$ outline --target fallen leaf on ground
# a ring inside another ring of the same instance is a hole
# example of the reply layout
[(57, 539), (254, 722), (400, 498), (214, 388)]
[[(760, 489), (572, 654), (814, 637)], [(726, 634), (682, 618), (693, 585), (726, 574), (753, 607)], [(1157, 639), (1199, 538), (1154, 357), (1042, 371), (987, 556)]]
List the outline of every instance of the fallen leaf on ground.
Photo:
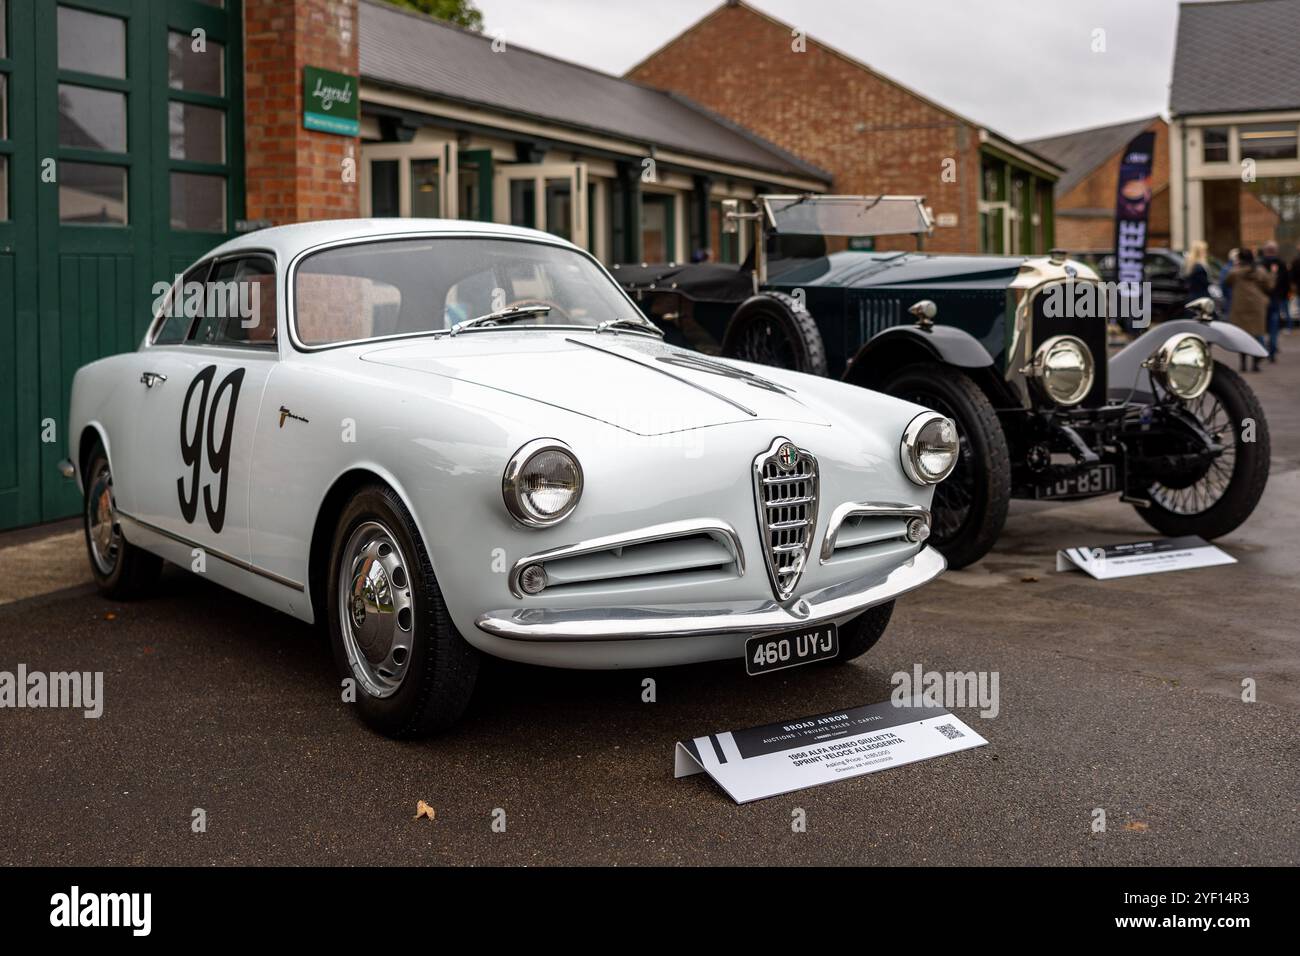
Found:
[(419, 819), (422, 817), (427, 816), (432, 822), (435, 818), (435, 809), (422, 800), (417, 801), (417, 812), (414, 819)]
[(1035, 576), (1031, 575), (1026, 575), (1021, 578), (1021, 583), (1036, 583), (1039, 579)]
[(1138, 821), (1132, 821), (1125, 824), (1125, 830), (1131, 831), (1142, 832), (1149, 830), (1149, 823)]

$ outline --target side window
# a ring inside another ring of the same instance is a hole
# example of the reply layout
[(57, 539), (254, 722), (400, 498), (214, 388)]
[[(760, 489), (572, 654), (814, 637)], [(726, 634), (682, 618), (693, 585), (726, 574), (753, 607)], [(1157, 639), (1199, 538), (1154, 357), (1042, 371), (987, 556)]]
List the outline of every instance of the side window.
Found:
[(277, 331), (277, 303), (274, 262), (266, 256), (256, 255), (223, 260), (217, 264), (206, 284), (206, 306), (200, 322), (191, 339), (194, 344), (219, 344), (274, 348)]
[(195, 318), (202, 314), (204, 281), (211, 265), (210, 261), (204, 261), (190, 269), (167, 293), (159, 315), (163, 316), (161, 324), (157, 326), (152, 340), (155, 345), (179, 344), (185, 342)]

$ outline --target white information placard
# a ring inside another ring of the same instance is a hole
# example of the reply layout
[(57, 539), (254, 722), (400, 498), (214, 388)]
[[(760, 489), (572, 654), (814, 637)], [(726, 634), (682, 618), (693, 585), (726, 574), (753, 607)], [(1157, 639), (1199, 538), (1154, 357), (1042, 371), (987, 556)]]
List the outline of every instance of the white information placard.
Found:
[(712, 734), (677, 743), (674, 774), (677, 778), (705, 772), (739, 804), (988, 744), (986, 740), (943, 707), (903, 706), (885, 702), (737, 731)]
[(1102, 580), (1238, 563), (1235, 558), (1198, 536), (1176, 537), (1100, 547), (1080, 547), (1057, 551), (1056, 571), (1082, 570), (1098, 580)]

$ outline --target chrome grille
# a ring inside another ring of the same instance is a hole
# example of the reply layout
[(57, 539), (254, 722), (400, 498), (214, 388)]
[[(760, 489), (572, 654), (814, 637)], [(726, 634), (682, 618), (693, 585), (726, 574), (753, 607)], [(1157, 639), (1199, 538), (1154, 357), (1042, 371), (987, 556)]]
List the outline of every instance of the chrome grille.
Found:
[(783, 438), (779, 438), (754, 461), (755, 490), (760, 534), (763, 540), (763, 552), (773, 591), (779, 601), (785, 601), (792, 596), (807, 562), (816, 526), (818, 499), (818, 478), (816, 458)]

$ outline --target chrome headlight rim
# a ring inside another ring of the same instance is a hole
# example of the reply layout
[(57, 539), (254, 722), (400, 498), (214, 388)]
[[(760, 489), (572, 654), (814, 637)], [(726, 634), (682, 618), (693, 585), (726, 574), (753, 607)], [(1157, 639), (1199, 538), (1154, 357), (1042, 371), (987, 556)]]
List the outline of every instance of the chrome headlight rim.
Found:
[[(1036, 383), (1042, 394), (1050, 401), (1062, 407), (1072, 407), (1081, 403), (1087, 396), (1096, 380), (1096, 362), (1087, 343), (1077, 336), (1066, 334), (1060, 334), (1048, 338), (1036, 349), (1027, 373)], [(1048, 380), (1051, 370), (1048, 365), (1049, 358), (1057, 350), (1066, 346), (1071, 347), (1082, 359), (1083, 374), (1079, 384), (1074, 390), (1063, 397), (1052, 392)]]
[[(1211, 383), (1213, 376), (1213, 360), (1208, 341), (1204, 337), (1192, 332), (1179, 332), (1166, 339), (1154, 353), (1148, 363), (1148, 368), (1163, 388), (1176, 397), (1185, 401), (1195, 400), (1205, 393)], [(1169, 371), (1179, 350), (1188, 345), (1195, 346), (1203, 361), (1201, 368), (1203, 374), (1194, 388), (1180, 391)]]
[[(564, 520), (574, 511), (582, 496), (585, 485), (584, 473), (580, 463), (573, 451), (565, 442), (552, 438), (542, 438), (529, 441), (522, 446), (511, 456), (502, 477), (502, 492), (506, 509), (515, 520), (528, 527), (535, 528), (550, 527)], [(539, 455), (547, 452), (557, 452), (568, 458), (574, 471), (574, 491), (568, 503), (562, 510), (550, 515), (542, 514), (528, 504), (521, 479), (527, 472), (529, 463)]]
[[(949, 417), (933, 411), (926, 411), (915, 416), (904, 429), (900, 445), (900, 461), (905, 474), (913, 483), (924, 486), (935, 485), (947, 478), (955, 468), (960, 454), (960, 442), (955, 421)], [(939, 474), (928, 473), (920, 464), (919, 439), (927, 426), (945, 422), (952, 428), (954, 435), (954, 444), (951, 459), (947, 467)]]

